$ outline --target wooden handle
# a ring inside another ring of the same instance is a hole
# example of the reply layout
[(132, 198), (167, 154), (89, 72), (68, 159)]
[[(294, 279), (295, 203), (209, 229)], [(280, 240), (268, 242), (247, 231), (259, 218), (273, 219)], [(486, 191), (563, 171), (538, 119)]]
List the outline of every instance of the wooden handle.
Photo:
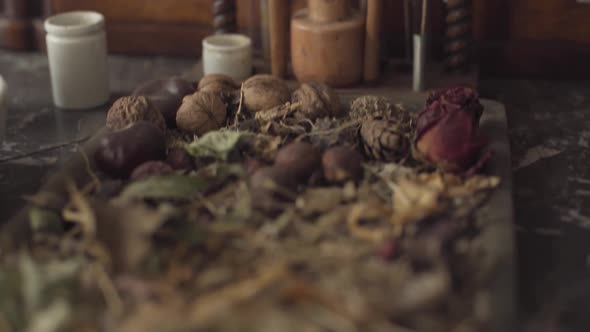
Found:
[(289, 10), (288, 1), (284, 0), (269, 0), (269, 25), (270, 45), (271, 71), (272, 75), (282, 78), (286, 77), (287, 71), (288, 34), (289, 20)]
[(310, 19), (315, 22), (322, 23), (335, 22), (349, 17), (351, 12), (350, 0), (308, 0), (308, 4), (309, 14)]
[(379, 76), (380, 66), (380, 42), (382, 17), (381, 13), (383, 8), (383, 4), (382, 0), (368, 0), (367, 5), (367, 13), (365, 37), (364, 71), (364, 80), (368, 82), (377, 80)]

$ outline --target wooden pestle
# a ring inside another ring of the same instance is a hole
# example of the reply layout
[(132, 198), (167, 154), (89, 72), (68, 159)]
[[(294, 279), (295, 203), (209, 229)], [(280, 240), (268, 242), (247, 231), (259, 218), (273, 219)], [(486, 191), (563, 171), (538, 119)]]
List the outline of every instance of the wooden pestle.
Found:
[(364, 80), (367, 82), (371, 82), (377, 80), (379, 76), (380, 66), (380, 48), (382, 16), (383, 4), (383, 0), (368, 0), (367, 5), (367, 16), (365, 32), (365, 42), (364, 65)]
[(333, 86), (345, 86), (361, 82), (363, 72), (364, 38), (364, 17), (357, 11), (353, 9), (349, 0), (308, 0), (308, 7), (295, 13), (291, 20), (291, 61), (294, 74), (299, 81), (318, 81)]
[(285, 78), (287, 73), (288, 53), (289, 10), (290, 12), (288, 0), (269, 0), (269, 29), (270, 47), (271, 69), (272, 75), (282, 78)]

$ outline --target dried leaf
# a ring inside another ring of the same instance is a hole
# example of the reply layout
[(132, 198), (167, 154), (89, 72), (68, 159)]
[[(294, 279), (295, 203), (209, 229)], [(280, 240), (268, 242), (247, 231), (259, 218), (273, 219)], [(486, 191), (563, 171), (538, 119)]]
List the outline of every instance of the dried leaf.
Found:
[(59, 233), (63, 232), (63, 227), (61, 219), (58, 213), (50, 210), (34, 207), (29, 210), (29, 221), (32, 231), (36, 232)]
[(123, 200), (146, 199), (165, 199), (188, 200), (192, 199), (206, 188), (209, 182), (203, 179), (195, 177), (179, 175), (168, 175), (170, 176), (151, 177), (144, 180), (133, 182), (124, 189), (118, 198)]
[(114, 270), (120, 272), (133, 270), (140, 263), (150, 250), (152, 244), (151, 237), (156, 230), (176, 212), (171, 207), (163, 206), (156, 210), (149, 208), (142, 204), (132, 204), (110, 203), (94, 202), (93, 207), (97, 216), (97, 225), (96, 240), (104, 246), (108, 253), (113, 265)]
[(228, 130), (222, 129), (223, 130), (213, 131), (208, 133), (186, 147), (188, 153), (197, 158), (211, 158), (223, 160), (227, 160), (231, 153), (240, 147), (246, 138), (253, 136), (252, 132)]
[(312, 188), (307, 190), (297, 198), (296, 203), (297, 207), (304, 216), (311, 216), (326, 213), (334, 209), (345, 200), (345, 193), (343, 189), (339, 187), (330, 187), (326, 188)]
[(270, 162), (274, 160), (280, 146), (282, 142), (282, 138), (279, 136), (274, 136), (258, 134), (250, 137), (246, 140), (248, 145), (249, 149), (256, 158)]
[(393, 225), (404, 225), (424, 219), (445, 210), (442, 199), (443, 199), (442, 190), (431, 186), (408, 179), (401, 179), (398, 184), (393, 197), (393, 201), (394, 213), (392, 219)]

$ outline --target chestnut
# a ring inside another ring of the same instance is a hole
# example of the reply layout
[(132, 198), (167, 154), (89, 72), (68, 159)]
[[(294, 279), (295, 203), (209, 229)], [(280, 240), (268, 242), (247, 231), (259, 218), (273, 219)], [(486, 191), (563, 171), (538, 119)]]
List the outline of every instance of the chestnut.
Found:
[(284, 169), (291, 173), (297, 180), (305, 181), (313, 174), (315, 170), (319, 168), (321, 164), (321, 154), (312, 144), (305, 142), (294, 142), (284, 147), (279, 150), (275, 159), (275, 165)]
[(99, 169), (106, 173), (106, 174), (115, 178), (127, 178), (136, 167), (145, 162), (151, 160), (160, 160), (165, 157), (166, 147), (164, 134), (155, 126), (147, 122), (138, 122), (123, 129), (106, 134), (100, 141), (97, 149), (94, 155), (94, 159)]
[(361, 179), (363, 175), (362, 156), (355, 150), (346, 146), (339, 146), (328, 149), (323, 155), (322, 162), (325, 177), (328, 182), (336, 184), (341, 184), (350, 181), (357, 181)]

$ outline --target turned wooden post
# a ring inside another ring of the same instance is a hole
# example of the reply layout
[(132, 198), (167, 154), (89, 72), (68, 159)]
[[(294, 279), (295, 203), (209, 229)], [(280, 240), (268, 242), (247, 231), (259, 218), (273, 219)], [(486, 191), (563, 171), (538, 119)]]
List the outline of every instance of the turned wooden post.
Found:
[(237, 32), (237, 15), (236, 0), (214, 0), (212, 8), (213, 12), (213, 24), (214, 30), (216, 34), (223, 33), (233, 33)]

